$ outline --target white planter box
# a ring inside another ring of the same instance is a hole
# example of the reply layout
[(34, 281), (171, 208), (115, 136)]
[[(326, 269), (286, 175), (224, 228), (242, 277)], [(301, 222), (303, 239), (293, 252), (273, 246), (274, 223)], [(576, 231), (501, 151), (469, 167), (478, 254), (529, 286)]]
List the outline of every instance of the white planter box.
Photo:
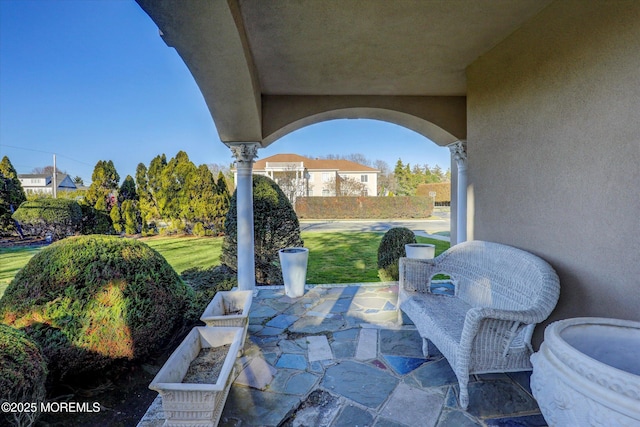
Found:
[(533, 371), (531, 378), (531, 388), (546, 421), (551, 427), (578, 426), (640, 426), (640, 348), (640, 322), (601, 318), (574, 318), (554, 322), (545, 329), (544, 340), (539, 351), (531, 356)]
[(281, 265), (286, 295), (292, 298), (300, 297), (304, 295), (309, 249), (300, 247), (292, 247), (279, 250), (279, 257)]
[(435, 245), (431, 244), (412, 243), (410, 244), (406, 244), (405, 247), (406, 257), (409, 258), (426, 259), (430, 259), (434, 258), (435, 254)]
[[(156, 391), (161, 395), (164, 414), (166, 420), (164, 426), (217, 426), (235, 373), (234, 364), (241, 345), (243, 329), (238, 327), (195, 327), (172, 354), (151, 383), (149, 388)], [(227, 344), (231, 344), (217, 381), (213, 384), (182, 383), (191, 363), (198, 355), (202, 348), (209, 348), (222, 346)]]
[(243, 347), (247, 335), (249, 311), (251, 307), (253, 296), (253, 291), (247, 291), (236, 290), (232, 291), (221, 291), (217, 292), (212, 300), (208, 305), (200, 318), (206, 325), (211, 327), (218, 326), (231, 326), (242, 327), (244, 331), (241, 342)]

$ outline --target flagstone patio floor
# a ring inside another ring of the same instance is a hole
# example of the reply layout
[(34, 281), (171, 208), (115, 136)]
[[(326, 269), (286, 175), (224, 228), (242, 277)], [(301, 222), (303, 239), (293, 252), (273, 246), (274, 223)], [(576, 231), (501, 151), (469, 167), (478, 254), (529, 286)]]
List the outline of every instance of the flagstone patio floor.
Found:
[[(251, 309), (249, 332), (242, 357), (237, 360), (238, 375), (231, 388), (219, 425), (227, 427), (266, 426), (365, 426), (386, 427), (417, 426), (421, 427), (506, 426), (547, 426), (531, 393), (528, 372), (473, 376), (469, 385), (470, 403), (466, 411), (459, 408), (457, 380), (447, 361), (439, 354), (423, 358), (421, 339), (410, 321), (405, 316), (399, 321), (397, 308), (397, 282), (383, 284), (319, 285), (308, 289), (303, 297), (292, 299), (284, 295), (284, 287), (257, 288)], [(153, 403), (138, 427), (157, 427), (164, 423), (160, 396)]]

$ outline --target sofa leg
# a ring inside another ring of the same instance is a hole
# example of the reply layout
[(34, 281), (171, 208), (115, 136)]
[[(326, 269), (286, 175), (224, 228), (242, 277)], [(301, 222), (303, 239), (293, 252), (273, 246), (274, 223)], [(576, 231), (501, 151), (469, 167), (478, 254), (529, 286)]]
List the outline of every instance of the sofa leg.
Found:
[(422, 351), (425, 358), (428, 358), (429, 356), (429, 340), (426, 338), (422, 338)]

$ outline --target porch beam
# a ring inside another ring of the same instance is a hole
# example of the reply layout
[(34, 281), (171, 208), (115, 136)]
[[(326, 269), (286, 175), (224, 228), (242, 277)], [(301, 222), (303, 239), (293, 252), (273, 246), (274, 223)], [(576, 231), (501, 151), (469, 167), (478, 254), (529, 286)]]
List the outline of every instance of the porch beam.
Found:
[(254, 232), (254, 221), (252, 183), (252, 170), (254, 161), (257, 157), (257, 151), (260, 146), (259, 142), (245, 142), (241, 143), (227, 143), (236, 161), (237, 179), (236, 188), (237, 196), (237, 258), (238, 286), (239, 290), (255, 290), (255, 266), (254, 255), (255, 251)]
[(466, 140), (460, 140), (448, 145), (452, 158), (456, 162), (457, 170), (457, 194), (456, 243), (466, 242), (467, 238), (467, 163)]

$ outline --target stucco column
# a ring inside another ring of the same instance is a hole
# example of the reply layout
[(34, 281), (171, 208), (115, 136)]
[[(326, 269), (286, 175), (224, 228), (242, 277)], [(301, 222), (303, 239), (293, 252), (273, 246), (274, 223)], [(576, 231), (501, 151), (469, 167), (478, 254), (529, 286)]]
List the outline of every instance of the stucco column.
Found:
[(457, 169), (457, 207), (456, 230), (457, 236), (456, 243), (460, 243), (467, 240), (467, 164), (466, 141), (461, 140), (448, 145), (453, 159), (456, 163)]
[(255, 266), (254, 255), (255, 251), (254, 236), (252, 180), (252, 169), (254, 160), (257, 156), (257, 151), (259, 147), (259, 143), (228, 143), (229, 146), (236, 160), (237, 180), (236, 184), (237, 200), (237, 258), (238, 286), (239, 290), (251, 290), (255, 289)]

